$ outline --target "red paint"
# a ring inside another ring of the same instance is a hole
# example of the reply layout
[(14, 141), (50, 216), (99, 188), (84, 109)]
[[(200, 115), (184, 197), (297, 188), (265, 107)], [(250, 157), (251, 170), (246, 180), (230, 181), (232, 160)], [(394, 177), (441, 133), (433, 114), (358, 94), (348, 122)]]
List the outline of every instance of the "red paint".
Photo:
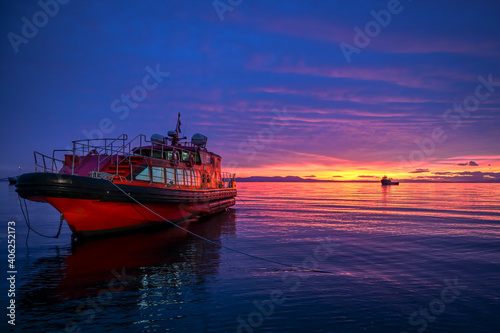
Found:
[(103, 231), (151, 224), (155, 222), (161, 222), (168, 223), (162, 218), (157, 215), (159, 215), (173, 222), (198, 216), (207, 214), (211, 212), (209, 203), (183, 204), (176, 204), (172, 203), (162, 204), (151, 204), (145, 205), (157, 214), (154, 214), (138, 204), (134, 203), (106, 202), (95, 200), (91, 200), (60, 198), (46, 197), (45, 201), (49, 203), (63, 214), (69, 226), (73, 232)]
[[(36, 201), (47, 202), (63, 214), (71, 230), (77, 234), (89, 234), (110, 231), (116, 231), (158, 223), (178, 222), (203, 215), (212, 214), (223, 210), (235, 204), (236, 186), (233, 175), (226, 175), (221, 170), (221, 157), (207, 150), (205, 146), (207, 138), (200, 134), (195, 134), (190, 142), (180, 142), (186, 138), (180, 136), (180, 113), (176, 131), (170, 131), (167, 137), (155, 133), (149, 140), (142, 134), (126, 142), (127, 136), (112, 139), (96, 140), (74, 140), (73, 154), (65, 155), (64, 160), (58, 160), (36, 152), (35, 159), (44, 173), (33, 173), (21, 175), (17, 190), (21, 197)], [(133, 187), (139, 190), (131, 191), (141, 203), (134, 202), (135, 198), (121, 188), (129, 189)], [(55, 173), (53, 168), (62, 162), (63, 166)], [(116, 188), (110, 187), (108, 181), (114, 183)], [(53, 156), (61, 150), (54, 150)], [(147, 203), (145, 208), (141, 202)]]

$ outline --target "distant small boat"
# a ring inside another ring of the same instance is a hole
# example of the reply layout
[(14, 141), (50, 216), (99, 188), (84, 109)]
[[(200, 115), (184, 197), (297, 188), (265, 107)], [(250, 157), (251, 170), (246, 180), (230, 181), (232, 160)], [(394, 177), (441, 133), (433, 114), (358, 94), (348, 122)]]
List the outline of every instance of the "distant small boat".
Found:
[(384, 175), (382, 179), (381, 180), (381, 184), (384, 185), (399, 185), (399, 182), (396, 182), (391, 179), (393, 178), (388, 178), (388, 177)]
[(15, 185), (17, 182), (17, 178), (19, 177), (15, 176), (17, 177), (8, 177), (9, 185)]

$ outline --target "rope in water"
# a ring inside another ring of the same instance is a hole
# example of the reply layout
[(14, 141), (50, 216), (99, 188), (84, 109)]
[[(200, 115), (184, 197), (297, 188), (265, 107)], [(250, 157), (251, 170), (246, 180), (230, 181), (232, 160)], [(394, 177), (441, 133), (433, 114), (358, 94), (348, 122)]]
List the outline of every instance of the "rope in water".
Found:
[(59, 227), (57, 234), (55, 236), (51, 236), (45, 235), (37, 231), (31, 227), (31, 224), (29, 216), (28, 208), (26, 204), (26, 199), (22, 199), (24, 200), (24, 205), (26, 212), (24, 211), (23, 206), (21, 202), (21, 198), (18, 194), (18, 199), (23, 216), (26, 224), (28, 228), (28, 232), (26, 238), (26, 245), (28, 248), (28, 241), (30, 233), (30, 231), (32, 231), (41, 236), (47, 238), (58, 238), (61, 232), (62, 226), (63, 217), (61, 215)]
[(236, 198), (238, 198), (240, 200), (246, 205), (246, 203), (242, 198), (237, 195)]
[(175, 227), (180, 229), (198, 238), (215, 245), (234, 252), (256, 259), (279, 265), (287, 267), (292, 269), (296, 271), (307, 271), (321, 273), (326, 273), (330, 274), (332, 272), (322, 271), (323, 270), (310, 269), (299, 266), (295, 266), (269, 259), (250, 254), (227, 246), (218, 243), (204, 237), (184, 228), (173, 222), (165, 218), (152, 210), (137, 200), (127, 193), (115, 183), (109, 180), (114, 186), (126, 196), (135, 202), (139, 205), (147, 210)]

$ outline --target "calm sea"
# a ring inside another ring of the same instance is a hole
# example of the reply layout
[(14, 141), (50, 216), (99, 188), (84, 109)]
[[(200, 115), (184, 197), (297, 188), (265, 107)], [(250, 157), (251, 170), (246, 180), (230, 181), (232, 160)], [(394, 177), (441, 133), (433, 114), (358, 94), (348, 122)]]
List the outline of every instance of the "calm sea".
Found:
[[(15, 281), (15, 326), (7, 325), (9, 283), (4, 277), (0, 284), (2, 327), (19, 332), (365, 332), (498, 332), (500, 322), (500, 184), (405, 184), (385, 188), (376, 183), (238, 183), (238, 203), (232, 210), (186, 226), (190, 230), (223, 246), (204, 241), (175, 228), (151, 233), (139, 233), (103, 239), (72, 246), (69, 229), (65, 224), (58, 239), (43, 238), (32, 233), (26, 246), (27, 229), (13, 187), (0, 182), (2, 275), (7, 275), (7, 221), (14, 221), (16, 234)], [(28, 202), (31, 225), (40, 232), (54, 236), (59, 226), (59, 214), (50, 205)], [(223, 247), (230, 248), (283, 264), (276, 264), (240, 254)]]

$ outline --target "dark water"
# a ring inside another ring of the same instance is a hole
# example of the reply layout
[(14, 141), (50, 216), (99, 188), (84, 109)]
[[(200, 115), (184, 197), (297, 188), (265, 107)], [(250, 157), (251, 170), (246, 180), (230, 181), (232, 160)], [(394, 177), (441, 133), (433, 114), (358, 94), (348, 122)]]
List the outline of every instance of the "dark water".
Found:
[[(3, 309), (1, 328), (22, 332), (376, 332), (497, 332), (500, 324), (500, 186), (495, 184), (407, 184), (385, 188), (376, 183), (316, 184), (270, 183), (239, 183), (238, 188), (240, 200), (233, 210), (187, 226), (191, 230), (219, 244), (275, 261), (323, 271), (294, 271), (285, 267), (248, 257), (196, 238), (178, 229), (108, 238), (72, 247), (69, 228), (64, 224), (60, 239), (49, 239), (31, 234), (28, 251), (25, 242), (27, 229), (21, 214), (13, 187), (2, 182), (0, 189), (1, 213), (4, 229), (1, 233), (2, 275), (7, 273), (7, 221), (16, 221), (16, 327), (7, 324), (8, 284), (4, 277), (0, 285), (0, 299)], [(59, 214), (47, 204), (28, 203), (32, 226), (41, 232), (55, 235), (59, 222)]]

